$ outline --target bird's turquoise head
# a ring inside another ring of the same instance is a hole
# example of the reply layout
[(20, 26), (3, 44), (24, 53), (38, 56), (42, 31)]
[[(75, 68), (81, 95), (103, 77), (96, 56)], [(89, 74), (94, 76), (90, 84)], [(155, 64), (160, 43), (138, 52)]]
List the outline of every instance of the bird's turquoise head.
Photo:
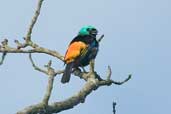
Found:
[(96, 28), (92, 26), (83, 26), (80, 30), (78, 34), (79, 35), (83, 35), (81, 36), (86, 35), (91, 35), (96, 36), (98, 32)]

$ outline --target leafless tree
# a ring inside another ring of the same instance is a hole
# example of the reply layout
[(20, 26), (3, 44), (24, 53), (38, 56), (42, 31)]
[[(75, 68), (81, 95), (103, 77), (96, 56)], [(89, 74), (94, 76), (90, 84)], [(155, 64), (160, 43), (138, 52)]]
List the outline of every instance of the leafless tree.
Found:
[[(81, 90), (76, 93), (75, 95), (70, 97), (63, 101), (57, 102), (55, 101), (51, 103), (49, 103), (49, 99), (53, 88), (53, 84), (54, 78), (58, 75), (63, 73), (63, 70), (56, 70), (51, 66), (52, 62), (50, 60), (45, 67), (46, 68), (41, 68), (35, 64), (32, 58), (32, 53), (43, 53), (54, 57), (61, 61), (63, 61), (63, 56), (59, 53), (56, 51), (45, 48), (32, 41), (32, 34), (33, 28), (39, 16), (41, 8), (42, 5), (44, 0), (38, 0), (38, 3), (34, 14), (31, 21), (30, 25), (29, 25), (27, 33), (24, 38), (24, 43), (22, 43), (17, 40), (13, 41), (16, 43), (16, 47), (12, 47), (8, 45), (8, 39), (4, 39), (1, 43), (0, 48), (0, 53), (2, 53), (2, 55), (0, 61), (0, 65), (2, 65), (7, 54), (10, 53), (17, 53), (15, 54), (21, 53), (25, 53), (29, 55), (29, 59), (33, 66), (35, 70), (39, 71), (47, 75), (48, 79), (46, 91), (42, 101), (34, 105), (31, 105), (17, 112), (17, 114), (50, 114), (57, 113), (62, 111), (67, 110), (72, 108), (80, 103), (84, 103), (85, 102), (85, 98), (93, 91), (97, 89), (102, 86), (109, 86), (113, 84), (121, 85), (122, 84), (128, 81), (131, 77), (131, 75), (127, 76), (129, 77), (123, 81), (119, 82), (112, 80), (111, 77), (112, 72), (110, 67), (108, 67), (107, 75), (107, 79), (101, 79), (99, 74), (94, 71), (94, 61), (90, 61), (90, 67), (89, 72), (83, 72), (79, 70), (74, 71), (73, 75), (77, 76), (86, 81), (85, 85), (83, 86)], [(104, 35), (103, 35), (97, 40), (100, 42)], [(26, 48), (29, 47), (31, 48)]]

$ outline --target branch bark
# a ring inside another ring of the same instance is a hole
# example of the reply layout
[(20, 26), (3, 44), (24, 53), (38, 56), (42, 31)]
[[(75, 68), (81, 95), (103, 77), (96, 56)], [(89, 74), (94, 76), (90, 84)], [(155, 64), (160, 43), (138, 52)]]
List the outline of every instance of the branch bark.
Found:
[(26, 41), (31, 41), (31, 36), (33, 28), (37, 20), (40, 13), (40, 12), (42, 5), (42, 4), (44, 0), (39, 0), (37, 6), (37, 7), (35, 11), (34, 15), (32, 19), (29, 27), (27, 33), (26, 37)]
[(52, 50), (42, 47), (41, 47), (36, 44), (36, 47), (34, 46), (35, 44), (28, 44), (33, 48), (31, 49), (24, 49), (14, 48), (7, 45), (9, 44), (4, 45), (6, 46), (0, 46), (0, 53), (27, 53), (25, 54), (32, 53), (42, 53), (50, 55), (59, 59), (63, 61), (63, 56), (56, 51)]
[[(95, 90), (102, 86), (108, 86), (112, 84), (116, 84), (111, 80), (107, 79), (108, 80), (101, 80), (101, 81), (96, 78), (91, 78), (93, 77), (97, 77), (96, 74), (91, 72), (87, 73), (80, 72), (78, 76), (86, 80), (86, 83), (80, 91), (71, 97), (63, 101), (59, 102), (54, 102), (48, 105), (44, 105), (43, 103), (35, 104), (37, 105), (32, 105), (26, 108), (21, 111), (20, 111), (16, 114), (39, 114), (37, 113), (46, 114), (51, 114), (56, 113), (73, 108), (75, 106), (81, 103), (84, 103), (87, 96)], [(120, 85), (128, 81), (130, 78), (120, 82), (117, 82), (117, 85)], [(95, 76), (90, 76), (93, 75)], [(79, 72), (78, 70), (77, 72)], [(49, 83), (51, 83), (50, 81)], [(107, 76), (108, 78), (108, 75)], [(47, 90), (48, 92), (48, 89)]]
[(0, 65), (2, 65), (4, 61), (7, 54), (8, 53), (4, 52), (2, 53), (2, 57), (0, 61)]

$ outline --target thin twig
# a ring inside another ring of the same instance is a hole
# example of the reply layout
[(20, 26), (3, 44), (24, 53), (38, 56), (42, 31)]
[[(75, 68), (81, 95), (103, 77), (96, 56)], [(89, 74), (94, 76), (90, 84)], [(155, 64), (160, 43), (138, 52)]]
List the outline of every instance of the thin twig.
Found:
[(113, 84), (120, 85), (121, 85), (130, 80), (132, 76), (131, 74), (129, 75), (128, 76), (125, 80), (119, 82), (111, 80)]
[(32, 31), (35, 24), (37, 20), (40, 13), (41, 7), (44, 0), (39, 0), (34, 14), (32, 18), (31, 22), (28, 28), (28, 30), (25, 37), (24, 36), (25, 43), (20, 43), (16, 40), (14, 41), (18, 44), (17, 48), (19, 49), (24, 48), (28, 46), (32, 46), (30, 47), (34, 46), (32, 44), (33, 42), (31, 40)]
[(29, 53), (29, 58), (32, 64), (32, 66), (33, 66), (35, 70), (39, 71), (48, 75), (48, 72), (47, 71), (42, 69), (35, 65), (34, 61), (33, 61), (31, 53)]
[(48, 69), (46, 70), (45, 70), (39, 67), (35, 64), (33, 60), (32, 55), (33, 54), (29, 53), (29, 58), (34, 69), (40, 72), (44, 73), (49, 76), (55, 76), (63, 73), (65, 71), (63, 70), (59, 70), (55, 71), (51, 66), (51, 65), (52, 64), (50, 60), (47, 66), (46, 64), (45, 67)]
[(48, 84), (46, 90), (43, 100), (43, 104), (46, 106), (47, 106), (52, 92), (54, 79), (54, 76), (49, 76), (48, 80)]
[(5, 51), (3, 54), (2, 52), (2, 57), (0, 61), (0, 65), (2, 65), (4, 61), (7, 54)]
[(109, 65), (108, 68), (107, 80), (110, 80), (112, 73), (111, 67)]
[(29, 41), (31, 41), (31, 36), (33, 28), (37, 20), (40, 13), (41, 7), (44, 0), (39, 0), (37, 6), (36, 10), (35, 11), (34, 15), (29, 26), (26, 37), (26, 42)]
[(94, 59), (90, 61), (90, 72), (93, 73), (94, 73), (94, 69), (95, 61)]
[(3, 52), (10, 53), (42, 53), (50, 55), (59, 59), (63, 61), (63, 56), (56, 51), (48, 49), (41, 47), (39, 47), (37, 48), (25, 50), (24, 49), (22, 50), (23, 49), (11, 48), (0, 48), (0, 53), (5, 53)]
[(55, 70), (55, 75), (63, 74), (64, 72), (64, 70), (57, 70), (56, 72)]

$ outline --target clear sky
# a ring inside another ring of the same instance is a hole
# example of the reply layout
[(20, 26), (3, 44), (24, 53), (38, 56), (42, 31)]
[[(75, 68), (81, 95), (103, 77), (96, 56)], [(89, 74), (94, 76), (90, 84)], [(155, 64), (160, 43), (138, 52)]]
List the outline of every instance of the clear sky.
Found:
[[(41, 14), (32, 34), (32, 39), (40, 45), (57, 51), (64, 55), (68, 44), (77, 33), (80, 28), (84, 25), (93, 25), (98, 29), (100, 34), (106, 35), (100, 44), (100, 49), (96, 61), (96, 70), (104, 79), (105, 77), (107, 66), (110, 65), (113, 72), (112, 79), (120, 81), (126, 78), (129, 73), (134, 74), (131, 80), (125, 84), (120, 86), (114, 85), (107, 87), (102, 87), (88, 96), (84, 104), (80, 104), (68, 111), (61, 112), (61, 114), (66, 114), (70, 113), (75, 114), (112, 114), (112, 102), (115, 101), (117, 102), (116, 110), (118, 114), (170, 114), (171, 98), (171, 93), (170, 89), (171, 85), (171, 33), (171, 0), (85, 0), (45, 0), (42, 9)], [(40, 102), (44, 94), (47, 82), (47, 77), (43, 74), (34, 70), (33, 69), (27, 55), (25, 54), (8, 54), (4, 63), (0, 68), (0, 108), (0, 114), (12, 114), (25, 107)], [(10, 45), (15, 46), (13, 42), (15, 38), (22, 41), (22, 37), (25, 36), (28, 26), (33, 15), (37, 0), (0, 0), (0, 38), (1, 42), (5, 38), (9, 39)], [(69, 84), (62, 85), (60, 82), (60, 75), (55, 80), (51, 101), (60, 101), (76, 93), (83, 86), (84, 82), (78, 78), (72, 77)], [(33, 55), (34, 59), (39, 66), (42, 66), (47, 63), (50, 58), (53, 62), (53, 66), (57, 69), (64, 69), (63, 63), (55, 58), (41, 54)]]

